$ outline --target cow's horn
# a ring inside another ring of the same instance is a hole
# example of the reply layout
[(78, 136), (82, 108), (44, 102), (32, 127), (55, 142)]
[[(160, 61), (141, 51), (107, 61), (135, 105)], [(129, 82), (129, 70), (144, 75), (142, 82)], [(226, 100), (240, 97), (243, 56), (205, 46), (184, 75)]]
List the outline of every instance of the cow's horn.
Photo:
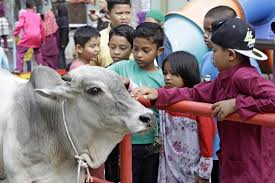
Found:
[(72, 80), (72, 78), (67, 74), (66, 74), (62, 76), (62, 78), (64, 81), (71, 82)]

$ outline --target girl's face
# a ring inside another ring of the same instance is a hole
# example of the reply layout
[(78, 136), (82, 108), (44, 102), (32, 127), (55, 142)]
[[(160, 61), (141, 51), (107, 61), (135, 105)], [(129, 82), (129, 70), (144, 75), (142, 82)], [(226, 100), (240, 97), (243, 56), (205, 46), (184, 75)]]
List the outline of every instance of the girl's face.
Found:
[(109, 46), (110, 54), (114, 62), (116, 62), (122, 60), (128, 60), (130, 56), (131, 52), (131, 45), (125, 37), (116, 35), (113, 35), (110, 40), (109, 42)]
[(164, 65), (164, 70), (163, 70), (165, 85), (166, 88), (172, 88), (174, 87), (179, 88), (184, 87), (184, 82), (182, 77), (178, 76), (172, 71), (169, 61), (166, 61)]

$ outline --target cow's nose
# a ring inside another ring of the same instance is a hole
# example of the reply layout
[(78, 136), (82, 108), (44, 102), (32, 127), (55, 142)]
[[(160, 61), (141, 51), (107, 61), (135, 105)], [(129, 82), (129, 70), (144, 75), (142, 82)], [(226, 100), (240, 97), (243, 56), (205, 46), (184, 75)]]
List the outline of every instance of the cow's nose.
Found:
[(139, 120), (140, 120), (144, 123), (148, 123), (152, 120), (152, 116), (153, 117), (151, 113), (146, 113), (146, 114), (139, 116)]

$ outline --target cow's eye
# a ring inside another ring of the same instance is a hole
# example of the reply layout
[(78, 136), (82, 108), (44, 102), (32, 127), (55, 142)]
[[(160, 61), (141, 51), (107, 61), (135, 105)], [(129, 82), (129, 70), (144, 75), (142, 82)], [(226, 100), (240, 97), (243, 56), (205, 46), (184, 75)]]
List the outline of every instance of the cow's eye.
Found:
[(97, 87), (93, 87), (89, 89), (88, 88), (87, 93), (91, 95), (96, 95), (100, 93), (101, 92), (103, 91), (99, 88)]

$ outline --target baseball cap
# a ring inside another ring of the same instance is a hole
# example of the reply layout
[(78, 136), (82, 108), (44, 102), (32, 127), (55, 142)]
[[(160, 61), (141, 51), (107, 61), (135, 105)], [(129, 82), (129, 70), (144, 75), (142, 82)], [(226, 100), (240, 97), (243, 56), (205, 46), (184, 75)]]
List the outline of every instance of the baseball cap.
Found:
[(212, 42), (221, 46), (225, 48), (229, 48), (233, 49), (237, 52), (248, 57), (253, 58), (257, 60), (267, 60), (267, 56), (262, 52), (254, 47), (255, 43), (255, 31), (252, 25), (245, 21), (238, 18), (234, 18), (223, 21), (224, 20), (222, 20), (214, 22), (212, 24), (213, 33), (211, 39)]
[(153, 9), (149, 11), (146, 15), (146, 17), (150, 17), (155, 19), (156, 20), (160, 22), (164, 22), (165, 20), (165, 16), (163, 12), (159, 10)]

